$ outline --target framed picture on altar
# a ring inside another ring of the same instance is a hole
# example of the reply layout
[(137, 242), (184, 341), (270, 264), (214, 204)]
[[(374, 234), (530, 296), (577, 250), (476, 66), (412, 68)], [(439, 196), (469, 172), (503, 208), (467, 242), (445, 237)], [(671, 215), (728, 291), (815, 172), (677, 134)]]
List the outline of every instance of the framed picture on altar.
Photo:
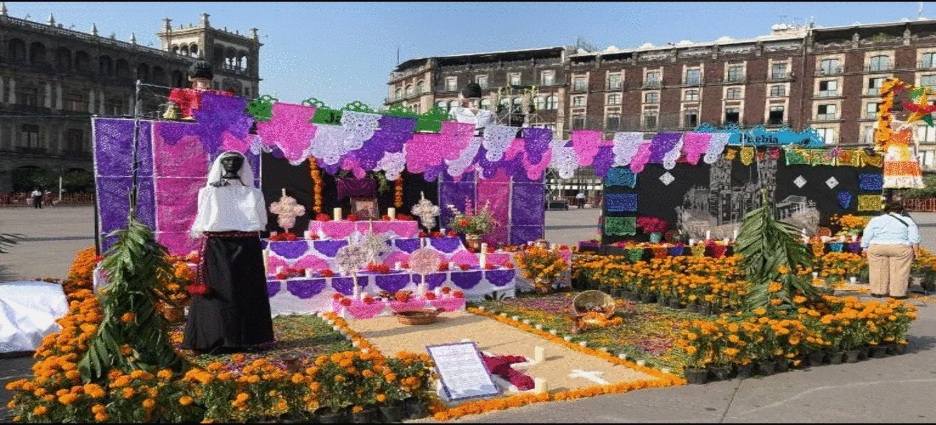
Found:
[(371, 198), (351, 198), (351, 206), (353, 212), (359, 220), (376, 220), (380, 219), (377, 199)]

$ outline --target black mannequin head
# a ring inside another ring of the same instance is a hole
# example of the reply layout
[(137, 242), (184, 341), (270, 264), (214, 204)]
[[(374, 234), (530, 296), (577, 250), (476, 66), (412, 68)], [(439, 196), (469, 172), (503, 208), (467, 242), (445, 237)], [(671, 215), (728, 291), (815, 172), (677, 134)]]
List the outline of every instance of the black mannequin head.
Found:
[(228, 155), (220, 160), (224, 173), (221, 178), (230, 179), (238, 179), (239, 177), (238, 173), (242, 167), (244, 162), (244, 157), (240, 155)]

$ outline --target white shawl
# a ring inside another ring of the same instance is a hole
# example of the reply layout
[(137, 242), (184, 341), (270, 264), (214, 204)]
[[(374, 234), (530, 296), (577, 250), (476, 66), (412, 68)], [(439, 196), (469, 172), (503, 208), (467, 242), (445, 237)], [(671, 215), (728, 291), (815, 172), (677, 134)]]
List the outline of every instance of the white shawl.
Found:
[(190, 232), (193, 238), (198, 237), (204, 232), (242, 231), (246, 232), (261, 231), (265, 229), (267, 222), (266, 204), (261, 190), (254, 187), (254, 177), (251, 169), (245, 158), (244, 164), (238, 172), (239, 180), (226, 180), (229, 184), (225, 186), (215, 187), (210, 184), (222, 181), (223, 169), (220, 161), (224, 158), (230, 156), (244, 156), (237, 152), (225, 152), (218, 156), (213, 163), (208, 175), (206, 186), (198, 191), (198, 211)]

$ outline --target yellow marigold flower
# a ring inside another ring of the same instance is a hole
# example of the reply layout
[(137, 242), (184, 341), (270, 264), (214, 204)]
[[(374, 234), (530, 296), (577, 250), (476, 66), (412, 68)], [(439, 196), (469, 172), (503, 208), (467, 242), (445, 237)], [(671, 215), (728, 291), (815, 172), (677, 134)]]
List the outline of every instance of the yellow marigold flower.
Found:
[(94, 417), (96, 421), (101, 422), (102, 422), (106, 421), (109, 417), (106, 413), (102, 412), (101, 413), (97, 413)]
[(375, 397), (376, 400), (381, 403), (386, 401), (387, 399), (386, 395), (384, 394), (377, 394)]
[(98, 414), (96, 413), (106, 412), (106, 406), (99, 404), (94, 404), (91, 409), (92, 413)]
[(733, 357), (739, 353), (739, 350), (734, 348), (727, 348), (724, 351), (726, 352), (724, 353), (730, 357)]
[(687, 346), (689, 347), (685, 347), (685, 351), (689, 354), (693, 354), (697, 351), (696, 347), (692, 346)]
[(230, 359), (234, 362), (239, 363), (245, 360), (245, 358), (244, 354), (240, 353), (232, 355)]
[(172, 377), (173, 373), (170, 369), (164, 369), (157, 373), (157, 377), (166, 380), (170, 379)]
[(243, 393), (238, 393), (235, 400), (241, 403), (246, 402), (249, 398), (249, 394)]
[(207, 366), (208, 370), (213, 371), (217, 371), (223, 368), (225, 366), (221, 363), (216, 361), (212, 362)]
[(148, 398), (144, 400), (142, 404), (145, 409), (150, 410), (155, 407), (155, 400), (151, 398)]
[(43, 415), (48, 412), (48, 408), (45, 406), (40, 405), (33, 409), (33, 415), (38, 416)]
[(136, 316), (134, 313), (128, 312), (126, 313), (125, 313), (120, 317), (120, 321), (126, 323), (127, 323), (131, 322), (135, 320)]
[(761, 307), (754, 310), (754, 314), (758, 315), (762, 315), (766, 314), (766, 309), (762, 307)]
[(194, 399), (191, 397), (186, 395), (179, 398), (179, 403), (184, 406), (187, 406), (193, 403)]
[(134, 388), (130, 387), (125, 387), (127, 388), (123, 388), (122, 393), (123, 397), (126, 398), (130, 398), (134, 396), (136, 392)]

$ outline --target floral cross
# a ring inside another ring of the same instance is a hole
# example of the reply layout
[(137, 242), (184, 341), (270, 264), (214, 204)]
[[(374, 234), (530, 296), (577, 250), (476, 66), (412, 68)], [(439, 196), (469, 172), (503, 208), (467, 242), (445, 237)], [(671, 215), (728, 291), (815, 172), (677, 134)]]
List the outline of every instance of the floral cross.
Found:
[(278, 216), (278, 224), (288, 233), (291, 228), (295, 226), (295, 218), (305, 214), (305, 207), (297, 203), (294, 198), (286, 195), (285, 187), (282, 190), (282, 196), (278, 201), (271, 204), (269, 208), (270, 212)]
[(414, 216), (420, 217), (421, 224), (428, 230), (435, 226), (435, 217), (440, 214), (440, 208), (424, 197), (422, 193), (422, 199), (415, 205), (413, 207), (411, 211)]

